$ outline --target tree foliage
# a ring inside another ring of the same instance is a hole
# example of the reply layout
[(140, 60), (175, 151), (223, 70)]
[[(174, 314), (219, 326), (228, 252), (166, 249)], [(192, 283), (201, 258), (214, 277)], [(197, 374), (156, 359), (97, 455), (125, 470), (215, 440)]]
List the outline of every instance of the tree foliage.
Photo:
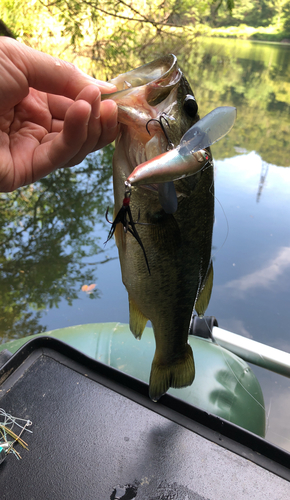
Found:
[[(219, 8), (222, 0), (200, 0), (196, 2), (189, 0), (115, 0), (39, 0), (2, 0), (0, 7), (0, 18), (18, 39), (36, 48), (67, 59), (100, 78), (110, 78), (122, 71), (126, 71), (162, 54), (170, 52), (178, 53), (192, 47), (197, 37), (204, 29), (203, 24), (213, 6), (215, 10)], [(225, 0), (225, 9), (233, 9), (233, 0)]]
[(178, 52), (180, 48), (193, 42), (197, 33), (197, 27), (209, 1), (203, 0), (194, 4), (189, 0), (133, 0), (82, 0), (53, 0), (3, 0), (0, 6), (0, 19), (15, 33), (17, 38), (38, 49), (53, 53), (76, 63), (84, 70), (89, 70), (101, 78), (110, 78), (120, 71), (120, 67), (125, 71), (136, 66), (149, 57), (165, 52)]
[(286, 33), (290, 38), (290, 1), (287, 1), (287, 2), (284, 6), (283, 12), (284, 20), (283, 26)]
[(280, 25), (284, 16), (285, 6), (288, 0), (237, 0), (231, 1), (213, 0), (209, 19), (208, 20), (212, 27), (232, 26), (245, 25), (255, 27), (264, 27), (272, 24), (276, 24)]

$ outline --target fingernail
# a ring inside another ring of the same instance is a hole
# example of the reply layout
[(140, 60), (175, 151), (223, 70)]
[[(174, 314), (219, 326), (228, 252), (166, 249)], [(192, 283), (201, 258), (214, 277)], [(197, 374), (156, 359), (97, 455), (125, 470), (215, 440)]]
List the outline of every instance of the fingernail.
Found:
[(117, 105), (114, 110), (110, 116), (109, 117), (106, 123), (106, 127), (108, 130), (116, 127), (117, 125), (117, 116), (118, 110)]
[(91, 82), (95, 84), (99, 87), (106, 88), (109, 90), (113, 89), (116, 90), (116, 86), (115, 85), (110, 83), (111, 82), (105, 82), (86, 75), (91, 81)]
[(108, 88), (108, 90), (116, 90), (116, 86), (113, 84), (109, 82), (105, 82), (100, 80), (98, 80), (88, 75), (86, 75), (91, 81), (100, 87), (104, 88)]
[(103, 87), (107, 87), (109, 89), (116, 89), (116, 86), (115, 85), (110, 83), (111, 82), (105, 82), (97, 80), (94, 81), (99, 85)]
[(93, 83), (101, 87), (106, 88), (109, 90), (113, 90), (112, 89), (116, 90), (116, 86), (113, 84), (109, 82), (106, 82), (96, 79), (93, 77), (87, 74), (83, 71), (78, 68), (77, 68), (80, 73)]
[(100, 95), (99, 97), (95, 99), (92, 105), (92, 114), (96, 120), (100, 118), (100, 106), (101, 104), (100, 99)]
[(90, 120), (91, 114), (91, 110), (89, 110), (87, 114), (86, 122), (86, 126), (88, 126)]

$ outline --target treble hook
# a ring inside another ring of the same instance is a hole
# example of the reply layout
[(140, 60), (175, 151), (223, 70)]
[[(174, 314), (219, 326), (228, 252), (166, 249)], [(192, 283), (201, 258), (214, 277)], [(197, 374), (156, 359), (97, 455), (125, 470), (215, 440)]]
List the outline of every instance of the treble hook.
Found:
[(167, 149), (174, 149), (174, 145), (170, 140), (166, 131), (163, 123), (162, 122), (162, 117), (169, 129), (170, 127), (170, 126), (167, 119), (166, 119), (164, 115), (161, 115), (159, 119), (157, 119), (153, 118), (148, 121), (146, 125), (146, 129), (149, 135), (151, 135), (148, 127), (149, 123), (153, 121), (159, 123), (168, 143), (168, 145)]
[(111, 228), (109, 232), (108, 237), (105, 244), (111, 239), (116, 229), (117, 224), (120, 223), (122, 224), (125, 233), (129, 232), (137, 241), (142, 249), (148, 271), (150, 276), (150, 269), (145, 249), (136, 228), (136, 224), (143, 224), (139, 222), (140, 214), (140, 208), (138, 214), (138, 218), (136, 222), (134, 222), (131, 211), (130, 206), (131, 184), (125, 180), (125, 193), (122, 205), (114, 220), (111, 222), (108, 218), (108, 208), (106, 214), (106, 218), (107, 222), (111, 224)]

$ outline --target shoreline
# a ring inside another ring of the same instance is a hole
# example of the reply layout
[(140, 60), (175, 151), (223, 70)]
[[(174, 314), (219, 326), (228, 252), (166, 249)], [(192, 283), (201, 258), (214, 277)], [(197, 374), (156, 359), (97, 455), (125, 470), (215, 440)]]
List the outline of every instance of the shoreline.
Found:
[(211, 38), (227, 40), (228, 39), (233, 40), (237, 40), (247, 42), (257, 43), (272, 44), (289, 46), (290, 48), (290, 38), (288, 42), (278, 41), (262, 40), (247, 38), (234, 37), (226, 36), (228, 37), (210, 35), (208, 38)]
[[(199, 35), (202, 38), (224, 40), (224, 41), (229, 40), (235, 40), (245, 42), (259, 43), (277, 45), (289, 46), (290, 48), (290, 38), (284, 38), (283, 40), (279, 41), (272, 40), (258, 39), (247, 38), (235, 36), (225, 36), (214, 34), (210, 33), (203, 33)], [(284, 40), (289, 40), (287, 41), (282, 41)]]
[(290, 44), (290, 33), (282, 28), (282, 26), (274, 25), (270, 25), (266, 27), (261, 26), (257, 27), (254, 27), (243, 24), (236, 26), (221, 26), (218, 28), (212, 28), (208, 30), (211, 37), (216, 38), (220, 38), (227, 39), (225, 38), (244, 40), (256, 42), (286, 44), (284, 45)]

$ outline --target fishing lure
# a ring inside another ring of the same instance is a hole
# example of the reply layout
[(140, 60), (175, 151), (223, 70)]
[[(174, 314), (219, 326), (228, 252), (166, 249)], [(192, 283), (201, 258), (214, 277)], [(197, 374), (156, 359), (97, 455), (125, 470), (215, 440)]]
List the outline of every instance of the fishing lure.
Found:
[(232, 107), (219, 107), (212, 111), (189, 129), (181, 139), (180, 144), (175, 148), (168, 136), (162, 121), (163, 120), (169, 128), (169, 124), (165, 116), (161, 115), (159, 119), (150, 119), (146, 125), (146, 129), (150, 136), (150, 132), (148, 126), (150, 122), (154, 121), (159, 123), (168, 143), (167, 152), (164, 153), (136, 167), (125, 182), (125, 193), (122, 205), (113, 222), (109, 221), (108, 216), (108, 208), (106, 214), (106, 219), (112, 225), (106, 243), (112, 238), (118, 223), (122, 223), (125, 233), (130, 232), (142, 248), (149, 274), (150, 270), (148, 261), (144, 247), (135, 226), (139, 223), (140, 211), (138, 216), (138, 220), (134, 223), (129, 203), (130, 205), (131, 186), (143, 184), (160, 183), (172, 191), (176, 199), (176, 207), (167, 213), (173, 213), (177, 207), (177, 200), (173, 181), (188, 176), (192, 175), (203, 168), (212, 161), (210, 154), (205, 149), (225, 136), (232, 128), (236, 118), (236, 108)]
[(106, 219), (112, 226), (105, 244), (112, 238), (118, 223), (122, 223), (125, 233), (129, 232), (137, 241), (141, 247), (143, 252), (146, 264), (149, 274), (151, 274), (149, 265), (146, 253), (142, 242), (138, 233), (136, 229), (136, 224), (142, 224), (139, 222), (140, 214), (140, 210), (138, 216), (138, 221), (134, 222), (131, 211), (130, 206), (131, 187), (130, 183), (125, 181), (125, 192), (122, 206), (116, 216), (112, 223), (108, 218), (108, 208), (106, 214)]
[[(206, 148), (223, 138), (233, 127), (236, 117), (236, 108), (227, 106), (216, 108), (196, 123), (185, 133), (177, 147), (166, 152), (137, 166), (126, 180), (133, 186), (155, 183), (159, 183), (172, 182), (185, 177), (190, 176), (205, 168), (207, 164), (211, 162), (211, 158)], [(160, 122), (161, 128), (165, 133), (164, 125)]]

